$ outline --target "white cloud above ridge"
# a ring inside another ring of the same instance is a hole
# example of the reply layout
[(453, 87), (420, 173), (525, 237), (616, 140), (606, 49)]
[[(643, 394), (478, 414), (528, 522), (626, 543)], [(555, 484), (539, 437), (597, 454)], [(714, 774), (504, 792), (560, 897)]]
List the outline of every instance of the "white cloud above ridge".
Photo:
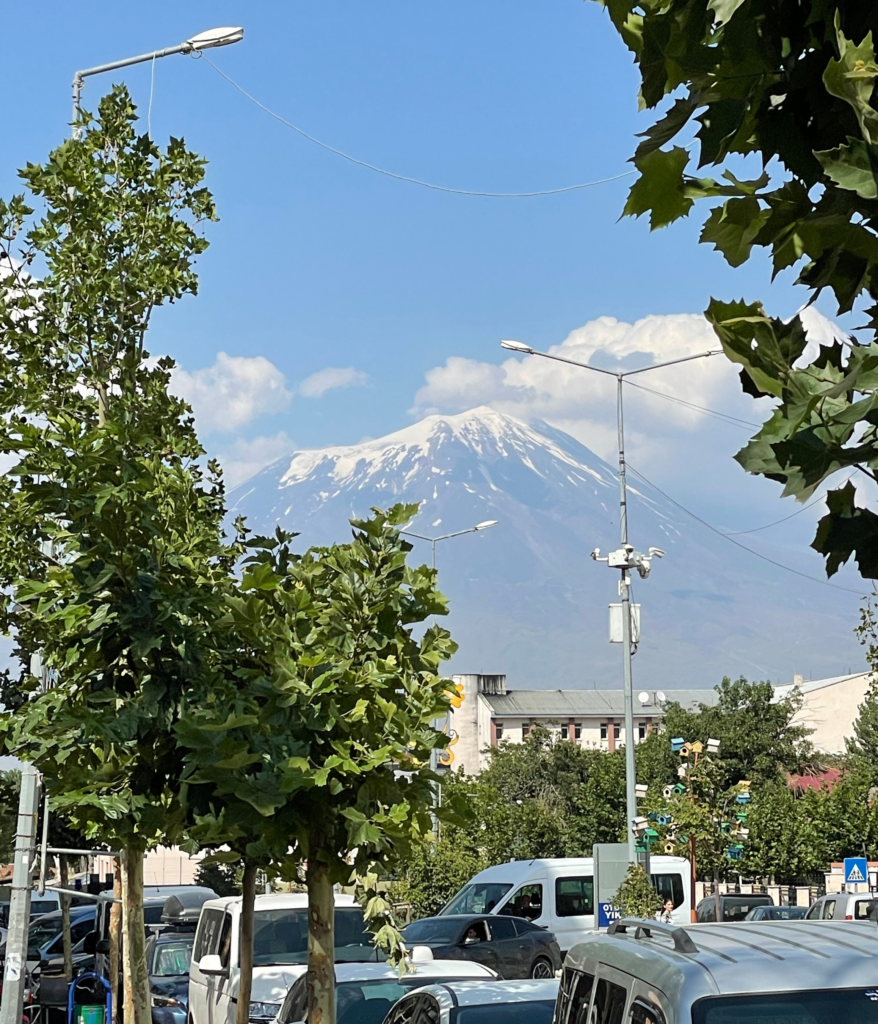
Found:
[(225, 482), (228, 490), (242, 483), (276, 460), (285, 456), (291, 456), (297, 446), (284, 430), (272, 435), (258, 436), (249, 440), (238, 438), (216, 454), (223, 468)]
[(189, 372), (177, 366), (172, 375), (171, 389), (193, 407), (199, 432), (204, 435), (235, 432), (258, 417), (285, 411), (294, 394), (287, 388), (285, 376), (280, 369), (263, 356), (231, 356), (221, 350), (211, 366)]
[[(543, 419), (570, 433), (604, 458), (615, 462), (615, 382), (605, 375), (535, 356), (514, 355), (497, 364), (454, 355), (425, 374), (425, 383), (416, 394), (411, 413), (456, 412), (484, 404), (526, 420)], [(764, 418), (765, 400), (757, 403), (742, 393), (737, 368), (722, 356), (713, 356), (634, 376), (625, 391), (626, 440), (634, 460), (664, 462), (681, 456), (674, 443), (679, 438), (698, 445), (700, 434), (718, 423), (683, 402), (705, 407), (758, 425)], [(561, 343), (548, 349), (549, 353), (611, 371), (628, 370), (716, 350), (720, 346), (709, 324), (701, 314), (649, 315), (631, 324), (604, 315), (571, 332)], [(837, 328), (814, 310), (807, 310), (802, 318), (817, 340), (825, 340)], [(746, 428), (739, 428), (741, 444), (747, 438)]]
[(367, 387), (370, 383), (370, 377), (366, 372), (355, 369), (352, 365), (348, 367), (329, 367), (318, 371), (301, 381), (298, 387), (299, 394), (307, 398), (321, 398), (328, 390), (356, 387)]

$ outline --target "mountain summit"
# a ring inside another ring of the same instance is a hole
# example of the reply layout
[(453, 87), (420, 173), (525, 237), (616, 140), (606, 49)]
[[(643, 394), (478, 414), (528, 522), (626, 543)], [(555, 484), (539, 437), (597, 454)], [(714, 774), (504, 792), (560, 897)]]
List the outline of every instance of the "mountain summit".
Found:
[[(245, 515), (252, 529), (270, 533), (277, 525), (300, 534), (302, 547), (348, 537), (347, 520), (402, 501), (421, 505), (409, 528), (428, 538), (463, 530), (489, 518), (500, 521), (496, 529), (446, 540), (437, 545), (438, 582), (452, 604), (446, 624), (461, 647), (452, 670), (508, 674), (511, 687), (612, 687), (621, 677), (621, 650), (607, 641), (607, 603), (617, 600), (617, 573), (588, 557), (596, 546), (606, 551), (619, 545), (617, 472), (572, 436), (541, 422), (528, 424), (484, 406), (456, 415), (432, 415), (400, 431), (355, 445), (298, 451), (278, 460), (230, 493), (231, 515)], [(857, 650), (850, 631), (856, 616), (856, 597), (802, 580), (739, 550), (696, 525), (659, 494), (637, 484), (629, 487), (629, 532), (636, 547), (659, 546), (667, 552), (647, 582), (636, 581), (633, 600), (642, 603), (642, 645), (635, 662), (635, 688), (712, 686), (726, 674), (786, 680), (796, 665), (806, 665), (814, 675), (829, 675)], [(429, 546), (414, 538), (415, 556), (429, 562)]]

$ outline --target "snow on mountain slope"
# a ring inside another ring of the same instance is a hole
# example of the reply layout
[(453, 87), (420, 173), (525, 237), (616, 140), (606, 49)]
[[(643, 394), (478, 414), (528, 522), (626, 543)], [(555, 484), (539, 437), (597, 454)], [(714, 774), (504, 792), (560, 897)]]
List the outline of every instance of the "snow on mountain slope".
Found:
[[(301, 547), (347, 538), (349, 519), (398, 502), (418, 503), (421, 508), (410, 529), (429, 537), (454, 532), (488, 519), (500, 520), (497, 528), (444, 541), (436, 546), (440, 586), (452, 602), (447, 624), (461, 648), (451, 667), (457, 671), (506, 672), (511, 686), (614, 686), (620, 678), (621, 651), (607, 642), (607, 603), (616, 599), (617, 573), (590, 559), (592, 549), (618, 547), (618, 481), (615, 471), (574, 438), (544, 423), (527, 424), (482, 406), (456, 416), (435, 415), (385, 437), (359, 444), (295, 452), (271, 465), (230, 493), (231, 515), (245, 514), (252, 529), (267, 533), (277, 524), (300, 534)], [(850, 630), (857, 618), (857, 597), (802, 580), (736, 549), (692, 522), (662, 496), (634, 482), (629, 488), (629, 529), (632, 541), (640, 550), (655, 544), (667, 552), (647, 582), (634, 584), (634, 600), (642, 602), (643, 641), (635, 663), (635, 685), (645, 689), (662, 686), (711, 686), (725, 674), (777, 680), (790, 678), (795, 668), (819, 677), (858, 663), (859, 652)], [(429, 546), (415, 539), (413, 556), (429, 561)]]

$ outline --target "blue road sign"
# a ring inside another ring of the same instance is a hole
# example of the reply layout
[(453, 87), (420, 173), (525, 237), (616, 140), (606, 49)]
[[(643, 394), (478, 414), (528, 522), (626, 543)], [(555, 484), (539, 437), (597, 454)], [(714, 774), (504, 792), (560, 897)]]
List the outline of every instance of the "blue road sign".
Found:
[(621, 911), (613, 906), (613, 904), (608, 902), (599, 902), (598, 907), (598, 928), (606, 928), (613, 921), (621, 918)]
[(868, 883), (868, 868), (866, 858), (855, 857), (857, 858), (845, 858), (844, 863), (844, 880), (845, 884)]

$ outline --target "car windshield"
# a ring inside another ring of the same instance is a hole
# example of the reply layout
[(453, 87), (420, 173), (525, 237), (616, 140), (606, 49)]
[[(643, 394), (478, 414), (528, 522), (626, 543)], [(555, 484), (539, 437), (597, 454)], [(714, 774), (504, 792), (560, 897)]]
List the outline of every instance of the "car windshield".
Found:
[(58, 909), (58, 902), (50, 900), (31, 900), (30, 909), (31, 916), (35, 916), (53, 912)]
[(692, 1016), (693, 1024), (878, 1024), (878, 989), (804, 991), (794, 993), (712, 997), (700, 1000), (693, 1007)]
[(766, 907), (758, 909), (755, 916), (759, 919), (768, 920), (788, 920), (804, 918), (807, 908), (794, 906), (776, 906), (772, 907)]
[[(308, 928), (307, 909), (301, 908), (257, 911), (254, 916), (254, 964), (260, 966), (276, 964), (302, 964), (307, 962), (307, 942)], [(335, 923), (336, 961), (356, 959), (374, 959), (372, 936), (365, 928), (362, 907), (335, 908)]]
[(29, 926), (28, 933), (28, 945), (32, 948), (39, 948), (43, 946), (54, 938), (61, 934), (61, 920), (60, 915), (56, 918), (53, 917), (46, 920), (35, 921)]
[(555, 1007), (555, 1001), (542, 1001), (535, 1001), (466, 1007), (461, 1007), (451, 1011), (450, 1024), (551, 1024)]
[(150, 972), (151, 976), (164, 977), (188, 976), (194, 937), (187, 938), (176, 940), (172, 942), (157, 943), (154, 948)]
[(461, 922), (439, 918), (431, 918), (413, 922), (401, 931), (408, 945), (419, 943), (437, 943), (442, 944), (453, 943), (457, 938), (461, 929)]
[(457, 893), (447, 905), (440, 911), (440, 915), (490, 913), (508, 892), (512, 888), (511, 884), (491, 882), (481, 882), (479, 883), (470, 883)]

